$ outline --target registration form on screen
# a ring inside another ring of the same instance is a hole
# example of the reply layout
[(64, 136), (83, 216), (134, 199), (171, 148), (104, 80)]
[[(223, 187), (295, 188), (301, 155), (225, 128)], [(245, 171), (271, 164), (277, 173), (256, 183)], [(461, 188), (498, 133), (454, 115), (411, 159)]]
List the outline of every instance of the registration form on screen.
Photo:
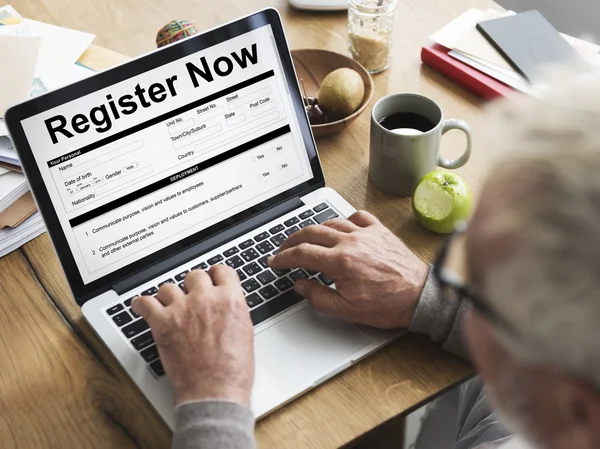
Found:
[(21, 121), (22, 125), (84, 283), (89, 283), (310, 179), (313, 175), (280, 61), (271, 28), (267, 25)]

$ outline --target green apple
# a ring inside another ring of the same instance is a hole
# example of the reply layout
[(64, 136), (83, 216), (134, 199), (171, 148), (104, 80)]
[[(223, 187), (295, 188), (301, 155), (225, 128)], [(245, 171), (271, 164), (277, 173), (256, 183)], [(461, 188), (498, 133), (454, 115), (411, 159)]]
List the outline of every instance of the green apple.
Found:
[(412, 204), (413, 210), (419, 222), (426, 228), (434, 232), (444, 234), (451, 233), (459, 222), (468, 220), (472, 210), (472, 197), (470, 189), (464, 180), (457, 174), (445, 171), (434, 171), (425, 175), (418, 184), (414, 194)]

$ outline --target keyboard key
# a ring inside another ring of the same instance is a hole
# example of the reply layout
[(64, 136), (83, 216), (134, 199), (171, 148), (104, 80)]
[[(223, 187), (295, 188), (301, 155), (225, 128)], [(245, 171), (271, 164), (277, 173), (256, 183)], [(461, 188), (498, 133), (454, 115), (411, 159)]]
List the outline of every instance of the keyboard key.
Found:
[(154, 342), (154, 340), (152, 336), (151, 331), (148, 331), (132, 339), (131, 342), (135, 349), (139, 351), (140, 350), (148, 346)]
[(320, 281), (324, 284), (328, 286), (334, 283), (333, 282), (333, 281), (325, 276), (322, 272), (318, 277)]
[(275, 234), (282, 232), (285, 228), (282, 224), (279, 224), (273, 227), (274, 228), (269, 229), (269, 232), (274, 235)]
[(285, 235), (282, 233), (280, 233), (270, 238), (270, 241), (277, 247), (281, 246), (287, 239)]
[(162, 377), (165, 373), (164, 369), (160, 360), (161, 359), (159, 359), (149, 364), (150, 368), (154, 374), (158, 377)]
[(159, 357), (159, 355), (158, 350), (156, 345), (154, 345), (150, 347), (145, 349), (140, 353), (146, 362), (151, 362)]
[(269, 256), (263, 256), (265, 257), (261, 257), (258, 261), (260, 265), (264, 268), (268, 268), (268, 264), (267, 260)]
[(192, 270), (199, 269), (205, 270), (209, 267), (208, 266), (205, 262), (201, 262), (201, 263), (193, 267), (192, 266)]
[(128, 311), (132, 315), (134, 319), (136, 319), (140, 317), (131, 307)]
[(309, 276), (304, 270), (300, 269), (298, 269), (290, 274), (291, 279), (294, 281), (301, 279), (307, 279), (310, 277)]
[(297, 226), (292, 226), (292, 227), (286, 230), (285, 233), (288, 237), (294, 233), (295, 232), (299, 231), (301, 229)]
[(263, 270), (262, 269), (256, 262), (253, 262), (243, 267), (244, 272), (249, 276), (253, 276)]
[(300, 220), (296, 217), (292, 217), (292, 218), (284, 222), (284, 225), (287, 227), (289, 227), (298, 223), (299, 223)]
[(248, 278), (247, 277), (241, 269), (236, 270), (236, 271), (239, 277), (240, 281), (243, 281)]
[(286, 276), (283, 277), (275, 281), (274, 285), (280, 290), (282, 291), (286, 291), (294, 287), (294, 283)]
[(138, 319), (138, 320), (122, 328), (122, 331), (127, 338), (131, 338), (150, 328), (144, 319)]
[(299, 213), (299, 218), (303, 220), (304, 220), (314, 215), (314, 213), (311, 209), (305, 211), (300, 214)]
[(258, 275), (257, 278), (263, 285), (266, 285), (270, 283), (276, 279), (276, 277), (270, 270), (266, 270)]
[(248, 248), (254, 245), (254, 241), (251, 239), (249, 239), (239, 244), (239, 247), (243, 250)]
[(178, 284), (179, 288), (184, 292), (187, 293), (187, 290), (185, 288), (184, 282), (182, 282)]
[(311, 277), (317, 275), (318, 273), (318, 272), (307, 270), (306, 270)]
[(178, 282), (182, 282), (187, 274), (189, 272), (186, 270), (181, 273), (180, 273), (175, 276), (175, 280)]
[(257, 325), (298, 303), (302, 301), (304, 298), (293, 290), (289, 290), (275, 299), (265, 304), (250, 311), (250, 314), (253, 324)]
[(279, 294), (279, 291), (272, 285), (267, 285), (267, 286), (259, 290), (259, 293), (267, 300), (268, 300), (274, 297)]
[(257, 280), (253, 278), (251, 278), (241, 284), (245, 291), (249, 293), (250, 293), (256, 290), (261, 287), (261, 286)]
[(326, 203), (322, 203), (313, 208), (314, 211), (318, 213), (328, 208), (328, 205)]
[(125, 307), (130, 307), (131, 305), (131, 303), (133, 299), (133, 298), (134, 297), (130, 298), (125, 301), (124, 302)]
[(237, 247), (233, 247), (223, 252), (223, 255), (227, 258), (239, 252), (239, 250)]
[(315, 223), (312, 219), (308, 219), (302, 222), (298, 225), (300, 228), (304, 228), (311, 225), (315, 225)]
[(130, 322), (134, 320), (128, 312), (125, 311), (118, 314), (113, 317), (113, 320), (117, 326), (121, 327)]
[(260, 242), (268, 238), (269, 237), (269, 233), (265, 231), (266, 232), (263, 232), (254, 237), (254, 239), (256, 242)]
[(107, 309), (106, 311), (108, 315), (113, 315), (118, 312), (122, 310), (124, 310), (124, 308), (122, 304), (118, 304), (114, 306)]
[(272, 270), (277, 277), (281, 277), (287, 274), (291, 271), (290, 269), (286, 269), (280, 270), (272, 269)]
[(245, 297), (248, 307), (252, 308), (264, 302), (262, 298), (256, 293), (253, 293)]
[(155, 295), (158, 291), (159, 290), (155, 287), (152, 287), (144, 291), (139, 295), (141, 296), (151, 296)]
[(269, 253), (276, 248), (268, 241), (264, 241), (256, 245), (256, 249), (263, 255)]
[(168, 279), (163, 281), (158, 284), (158, 288), (159, 288), (164, 285), (169, 284), (175, 284), (175, 281), (172, 279)]
[(339, 217), (338, 216), (337, 212), (336, 214), (332, 209), (328, 209), (316, 215), (314, 218), (315, 221), (320, 224), (331, 219)]
[(232, 268), (236, 269), (244, 264), (244, 261), (237, 255), (236, 255), (232, 257), (228, 259), (227, 259), (225, 263)]
[(224, 260), (223, 256), (219, 254), (208, 259), (207, 262), (211, 266), (216, 264)]
[(240, 254), (243, 259), (247, 262), (249, 262), (259, 257), (260, 256), (258, 252), (253, 248), (250, 248)]

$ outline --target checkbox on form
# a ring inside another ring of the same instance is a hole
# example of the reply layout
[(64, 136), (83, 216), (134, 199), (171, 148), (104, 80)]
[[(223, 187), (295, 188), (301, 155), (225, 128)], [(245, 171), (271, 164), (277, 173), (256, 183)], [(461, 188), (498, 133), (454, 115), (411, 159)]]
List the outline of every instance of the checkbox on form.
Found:
[(256, 178), (258, 180), (260, 180), (262, 177), (262, 175), (258, 174)]
[(254, 155), (251, 159), (251, 162), (256, 162), (257, 160), (257, 159)]

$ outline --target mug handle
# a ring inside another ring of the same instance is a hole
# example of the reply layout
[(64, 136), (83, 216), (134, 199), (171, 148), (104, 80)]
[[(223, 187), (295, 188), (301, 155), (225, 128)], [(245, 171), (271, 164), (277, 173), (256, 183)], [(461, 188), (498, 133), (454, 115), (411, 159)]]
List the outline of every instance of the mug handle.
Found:
[(444, 121), (442, 132), (442, 136), (451, 130), (456, 129), (463, 131), (467, 138), (467, 146), (465, 152), (458, 158), (450, 160), (439, 154), (438, 157), (438, 165), (444, 168), (451, 169), (455, 169), (461, 167), (466, 164), (470, 157), (472, 144), (472, 135), (470, 126), (465, 121), (456, 119), (452, 119)]

